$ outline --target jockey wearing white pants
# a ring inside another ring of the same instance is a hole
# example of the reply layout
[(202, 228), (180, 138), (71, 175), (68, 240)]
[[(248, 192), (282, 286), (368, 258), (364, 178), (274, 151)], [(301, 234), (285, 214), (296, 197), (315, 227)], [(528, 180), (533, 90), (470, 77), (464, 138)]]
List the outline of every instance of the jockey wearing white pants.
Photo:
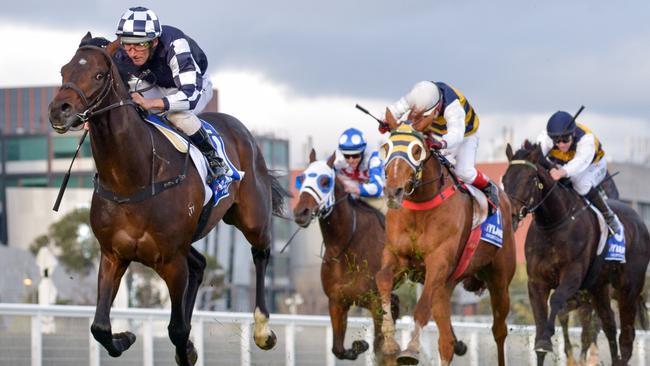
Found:
[(557, 180), (566, 177), (570, 179), (574, 189), (579, 195), (587, 197), (604, 216), (611, 231), (615, 233), (619, 231), (621, 227), (619, 220), (596, 188), (604, 179), (607, 173), (607, 164), (604, 158), (605, 154), (600, 142), (589, 128), (575, 122), (574, 117), (563, 111), (558, 111), (551, 116), (547, 124), (547, 128), (538, 136), (538, 142), (544, 155), (558, 166), (549, 171), (552, 179)]
[(140, 83), (129, 81), (131, 91), (140, 90), (154, 83), (155, 87), (145, 92), (132, 92), (131, 96), (134, 102), (147, 111), (165, 115), (172, 124), (188, 135), (193, 144), (197, 146), (206, 158), (210, 167), (211, 174), (210, 180), (227, 174), (228, 169), (223, 159), (216, 154), (207, 132), (202, 126), (196, 114), (201, 112), (212, 98), (212, 84), (206, 71), (208, 64), (207, 57), (195, 41), (177, 28), (161, 24), (156, 14), (149, 9), (142, 7), (133, 7), (125, 11), (119, 20), (116, 32), (122, 47), (115, 52), (113, 58), (122, 76), (128, 75), (145, 81)]

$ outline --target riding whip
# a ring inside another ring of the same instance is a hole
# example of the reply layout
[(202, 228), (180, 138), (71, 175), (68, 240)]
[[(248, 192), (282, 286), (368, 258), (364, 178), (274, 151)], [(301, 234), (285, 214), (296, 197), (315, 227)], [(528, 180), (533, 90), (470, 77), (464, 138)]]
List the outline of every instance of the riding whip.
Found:
[(59, 206), (61, 201), (69, 179), (71, 172), (72, 166), (77, 155), (83, 143), (88, 132), (88, 130), (84, 130), (84, 132), (80, 140), (77, 148), (73, 156), (68, 170), (61, 184), (59, 192), (55, 203), (53, 207), (53, 211), (58, 212)]
[(366, 109), (358, 104), (356, 104), (355, 107), (364, 113), (368, 115), (374, 119), (381, 125), (385, 125), (386, 123), (373, 115)]
[(585, 107), (586, 106), (582, 105), (581, 106), (574, 116), (573, 117), (573, 121), (575, 122), (577, 118), (581, 113), (584, 109)]

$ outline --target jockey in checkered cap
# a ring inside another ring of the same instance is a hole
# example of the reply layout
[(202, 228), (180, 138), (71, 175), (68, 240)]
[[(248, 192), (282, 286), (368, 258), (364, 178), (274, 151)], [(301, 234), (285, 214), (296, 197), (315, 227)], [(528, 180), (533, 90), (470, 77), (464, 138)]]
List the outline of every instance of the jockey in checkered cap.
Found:
[[(476, 155), (478, 147), (479, 138), (476, 134), (479, 126), (479, 118), (463, 94), (455, 88), (443, 82), (422, 81), (415, 84), (409, 93), (388, 107), (388, 111), (398, 120), (405, 116), (409, 120), (415, 117), (427, 116), (433, 114), (433, 122), (427, 131), (428, 141), (432, 148), (443, 151), (443, 153), (455, 159), (455, 172), (461, 180), (483, 191), (490, 201), (490, 212), (494, 213), (499, 205), (498, 189), (488, 176), (475, 168)], [(380, 125), (379, 129), (382, 133), (387, 132), (386, 125)]]
[(227, 165), (216, 153), (196, 114), (200, 113), (210, 101), (213, 93), (212, 84), (207, 73), (208, 60), (205, 54), (194, 40), (175, 27), (161, 24), (156, 14), (151, 10), (144, 7), (133, 7), (126, 10), (119, 20), (116, 32), (122, 46), (114, 55), (115, 61), (122, 74), (128, 74), (130, 78), (129, 83), (131, 90), (144, 89), (144, 86), (153, 84), (153, 88), (141, 93), (135, 92), (131, 94), (133, 101), (146, 110), (161, 114), (176, 127), (183, 131), (207, 158), (214, 178), (227, 174)]

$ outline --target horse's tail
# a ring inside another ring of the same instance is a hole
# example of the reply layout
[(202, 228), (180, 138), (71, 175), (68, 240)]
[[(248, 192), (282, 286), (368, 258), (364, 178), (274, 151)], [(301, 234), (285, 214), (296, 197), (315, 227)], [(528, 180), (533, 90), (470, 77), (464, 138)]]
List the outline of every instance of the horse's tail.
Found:
[(276, 216), (283, 218), (287, 218), (286, 215), (286, 208), (285, 197), (292, 197), (291, 193), (286, 190), (281, 184), (278, 179), (279, 173), (276, 171), (269, 171), (269, 178), (271, 179), (272, 201), (272, 213)]
[(646, 300), (643, 291), (638, 298), (637, 311), (639, 323), (640, 327), (644, 330), (650, 330), (650, 320), (648, 314), (648, 309), (646, 305)]

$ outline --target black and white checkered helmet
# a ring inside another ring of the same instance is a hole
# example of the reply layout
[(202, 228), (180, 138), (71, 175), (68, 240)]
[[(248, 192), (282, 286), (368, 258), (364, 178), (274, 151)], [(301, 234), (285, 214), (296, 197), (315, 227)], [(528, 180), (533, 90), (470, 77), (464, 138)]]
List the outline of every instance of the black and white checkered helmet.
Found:
[(132, 7), (123, 13), (120, 19), (117, 27), (116, 34), (120, 38), (123, 43), (138, 43), (155, 39), (161, 35), (162, 31), (160, 22), (156, 14), (150, 9), (143, 7)]

